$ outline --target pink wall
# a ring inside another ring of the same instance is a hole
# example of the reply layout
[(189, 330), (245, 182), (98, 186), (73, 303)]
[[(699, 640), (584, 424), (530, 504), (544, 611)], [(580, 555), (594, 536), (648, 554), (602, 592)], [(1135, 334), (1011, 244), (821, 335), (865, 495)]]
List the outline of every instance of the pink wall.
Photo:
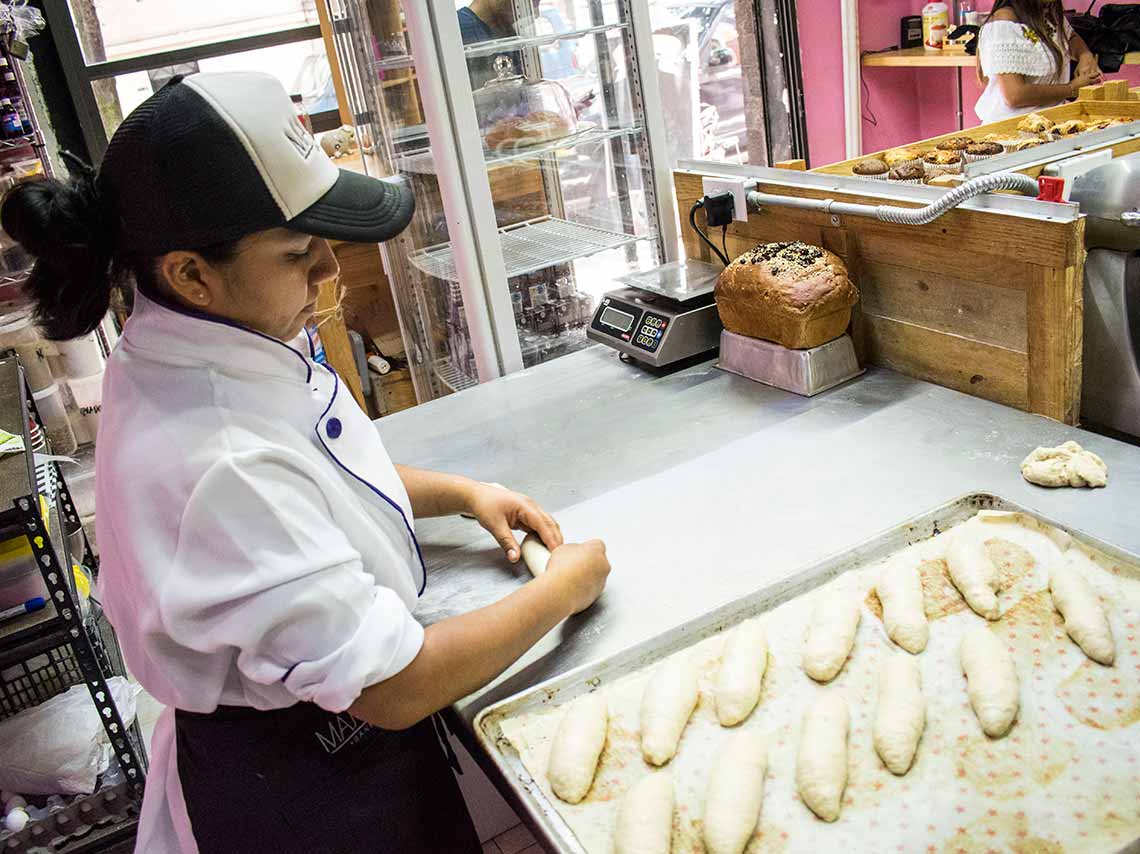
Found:
[[(863, 151), (875, 151), (950, 132), (957, 128), (956, 71), (949, 69), (865, 68), (863, 84)], [(798, 18), (811, 165), (817, 166), (845, 159), (842, 77), (842, 49), (839, 0), (799, 0)], [(861, 51), (880, 50), (898, 44), (900, 17), (920, 13), (925, 0), (859, 0)], [(980, 124), (972, 108), (981, 92), (971, 69), (963, 68), (963, 119), (967, 128)], [(1131, 85), (1140, 85), (1140, 66), (1127, 66), (1107, 79), (1127, 78)], [(1067, 0), (1066, 8), (1087, 8), (1086, 0)], [(987, 10), (991, 4), (983, 1), (979, 6)], [(868, 120), (873, 113), (877, 126)]]

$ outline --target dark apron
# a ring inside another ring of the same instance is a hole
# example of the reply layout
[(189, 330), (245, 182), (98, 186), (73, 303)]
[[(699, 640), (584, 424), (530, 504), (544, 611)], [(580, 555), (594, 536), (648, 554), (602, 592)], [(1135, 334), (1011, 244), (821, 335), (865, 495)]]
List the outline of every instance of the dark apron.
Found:
[(346, 854), (390, 852), (401, 854), (480, 854), (480, 844), (449, 764), (441, 722), (432, 717), (405, 731), (388, 731), (363, 723), (346, 713), (335, 715), (307, 702), (286, 709), (262, 711), (241, 707), (221, 707), (209, 714), (175, 712), (177, 766), (193, 834), (201, 854)]

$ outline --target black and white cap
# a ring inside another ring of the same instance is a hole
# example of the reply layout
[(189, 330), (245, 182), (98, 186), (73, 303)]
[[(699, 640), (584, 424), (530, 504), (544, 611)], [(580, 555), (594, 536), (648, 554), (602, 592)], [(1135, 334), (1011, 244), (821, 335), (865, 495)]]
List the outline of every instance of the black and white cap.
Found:
[(228, 241), (268, 228), (286, 227), (315, 236), (361, 242), (385, 241), (406, 228), (414, 211), (414, 196), (403, 183), (376, 179), (336, 167), (300, 121), (282, 85), (270, 75), (248, 72), (198, 74), (175, 78), (133, 111), (115, 131), (98, 171), (97, 186), (112, 218), (118, 252), (156, 255), (177, 249), (191, 249)]

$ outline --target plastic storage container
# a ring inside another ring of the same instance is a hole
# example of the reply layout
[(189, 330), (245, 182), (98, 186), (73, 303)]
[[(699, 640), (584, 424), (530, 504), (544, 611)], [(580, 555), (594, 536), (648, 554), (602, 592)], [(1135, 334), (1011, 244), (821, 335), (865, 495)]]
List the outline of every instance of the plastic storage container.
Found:
[(78, 444), (85, 444), (96, 440), (101, 410), (103, 373), (99, 373), (94, 376), (68, 380), (68, 386), (76, 408), (69, 413)]
[(104, 368), (105, 361), (101, 346), (95, 333), (92, 332), (82, 337), (70, 340), (57, 342), (57, 346), (63, 361), (64, 369), (67, 377), (73, 379), (79, 379), (101, 374)]
[(37, 597), (48, 597), (47, 588), (30, 546), (26, 537), (20, 536), (0, 543), (0, 610), (15, 607)]
[(565, 137), (576, 132), (577, 122), (569, 93), (560, 83), (549, 80), (528, 81), (516, 72), (509, 56), (500, 54), (493, 64), (498, 76), (473, 93), (476, 112), (478, 117), (485, 147), (492, 151), (508, 151), (540, 144)]
[(0, 350), (14, 349), (24, 369), (29, 387), (35, 392), (49, 387), (54, 381), (42, 340), (33, 322), (32, 310), (26, 307), (0, 319)]
[[(36, 561), (27, 537), (22, 535), (0, 542), (0, 610), (17, 606), (37, 597), (48, 598), (49, 594), (42, 574)], [(50, 523), (49, 506), (42, 494), (39, 498), (40, 513), (47, 531), (50, 535)]]
[(32, 392), (39, 416), (51, 445), (52, 452), (58, 454), (70, 454), (76, 450), (77, 442), (69, 421), (62, 393), (58, 385), (54, 383), (41, 391)]

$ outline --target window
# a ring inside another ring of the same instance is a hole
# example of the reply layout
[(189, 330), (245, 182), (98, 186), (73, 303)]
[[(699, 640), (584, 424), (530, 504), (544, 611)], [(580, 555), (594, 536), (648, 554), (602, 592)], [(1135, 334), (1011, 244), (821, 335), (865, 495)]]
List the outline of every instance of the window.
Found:
[(246, 38), (319, 23), (314, 0), (157, 0), (68, 0), (87, 64), (145, 56), (172, 50), (189, 48), (237, 38)]
[(328, 60), (323, 42), (315, 0), (144, 0), (69, 0), (69, 4), (45, 3), (45, 13), (55, 41), (92, 161), (99, 160), (110, 136), (130, 112), (175, 75), (200, 71), (259, 70), (275, 75), (289, 92), (301, 94), (317, 131), (337, 127), (341, 123)]

